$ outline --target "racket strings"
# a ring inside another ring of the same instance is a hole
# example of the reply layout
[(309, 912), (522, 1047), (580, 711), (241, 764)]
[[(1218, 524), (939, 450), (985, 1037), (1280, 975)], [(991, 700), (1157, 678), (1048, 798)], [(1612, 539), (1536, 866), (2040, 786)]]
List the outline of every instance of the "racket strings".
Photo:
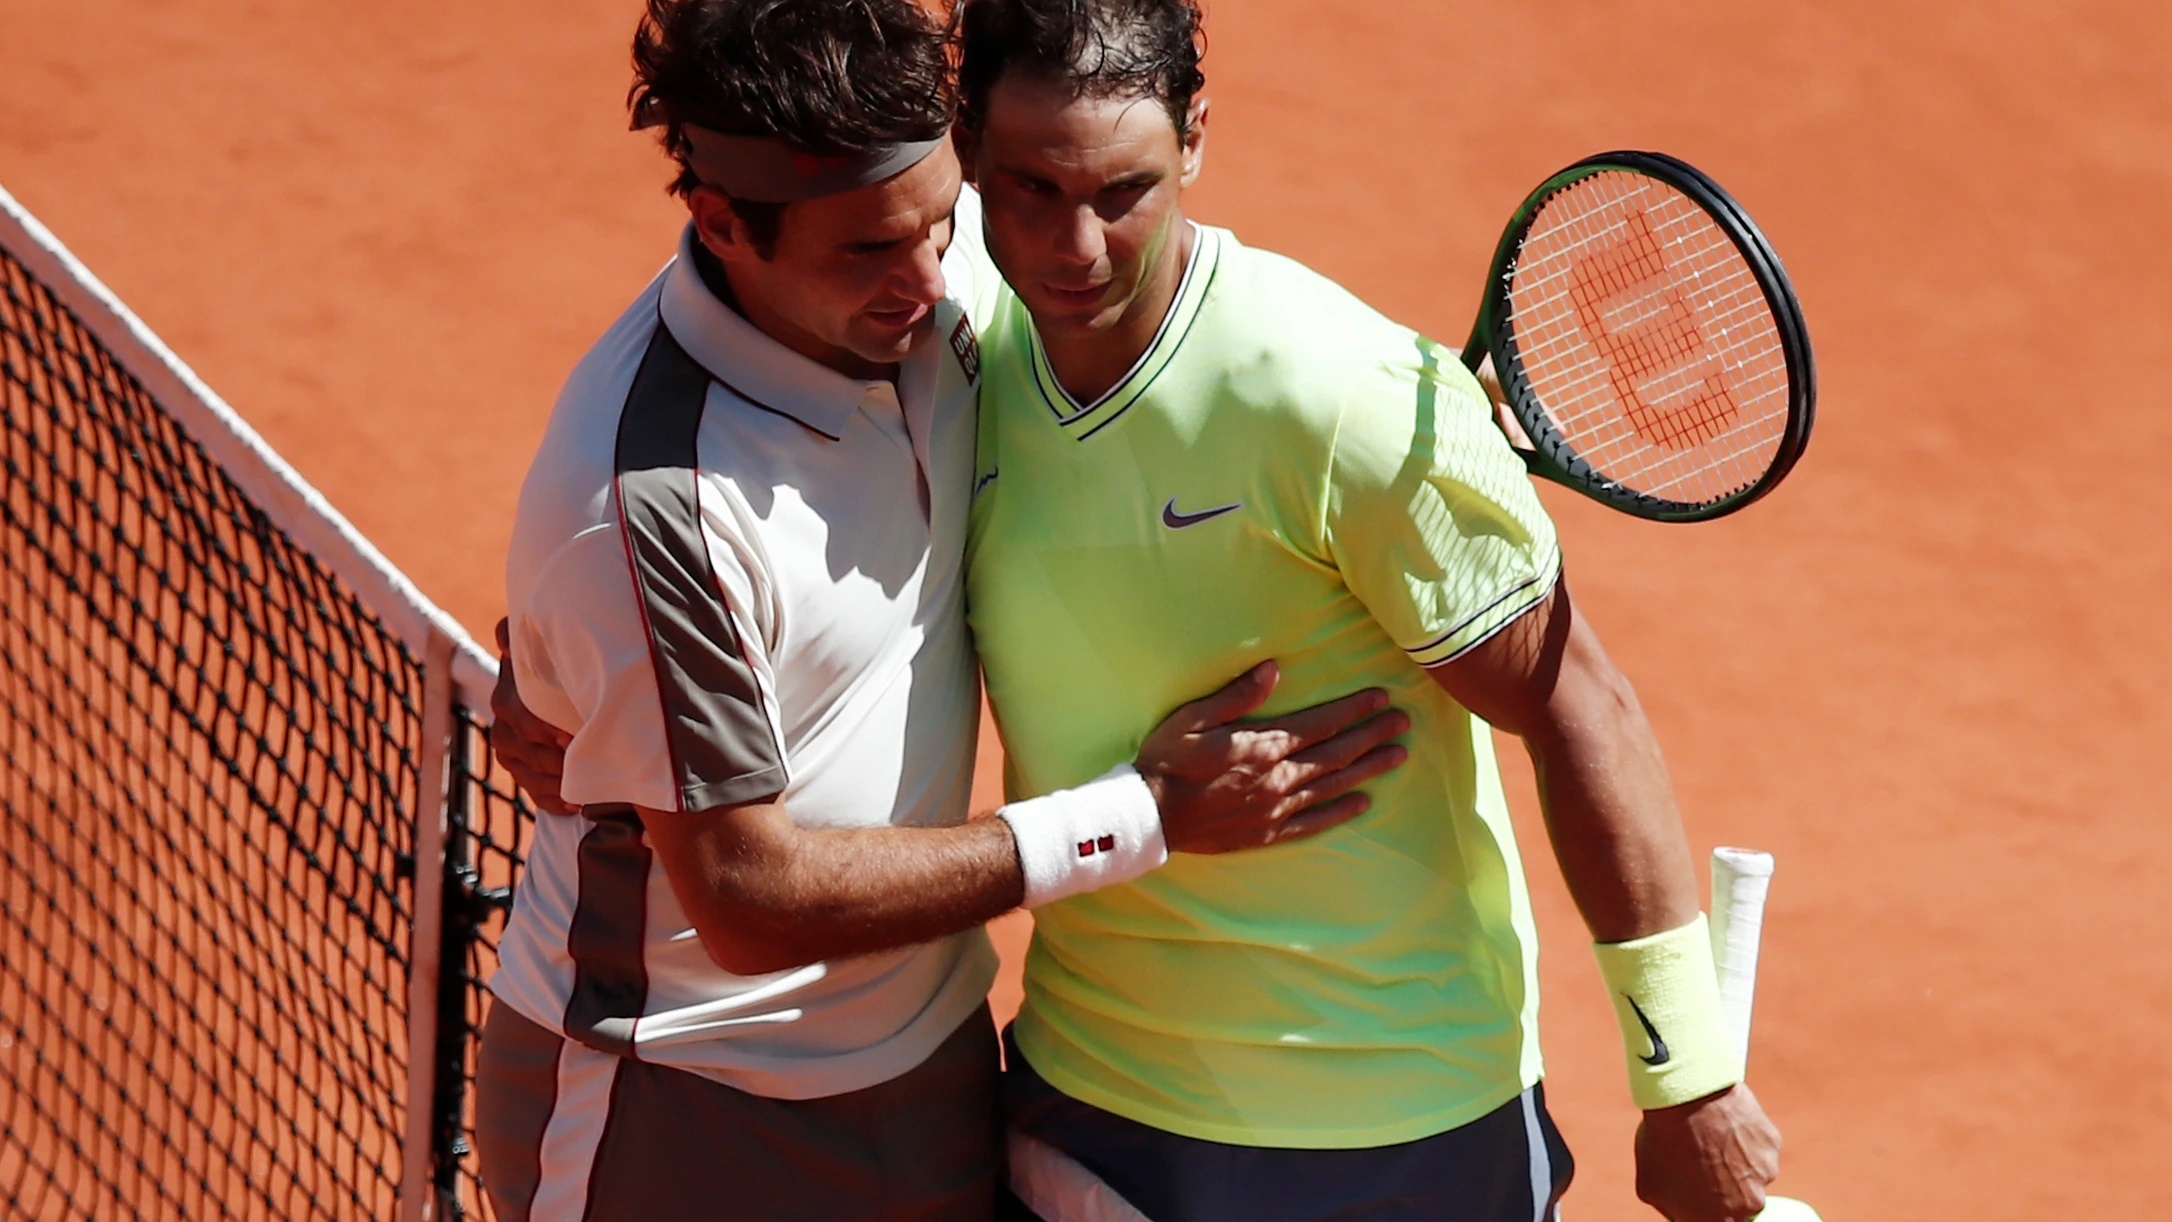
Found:
[(1666, 284), (1666, 255), (1651, 234), (1646, 211), (1623, 212), (1616, 228), (1621, 239), (1576, 261), (1571, 267), (1570, 299), (1581, 327), (1608, 359), (1610, 380), (1626, 405), (1631, 425), (1637, 432), (1663, 448), (1677, 449), (1709, 439), (1734, 419), (1738, 411), (1725, 385), (1709, 375), (1698, 383), (1689, 402), (1664, 411), (1641, 388), (1695, 362), (1703, 340), (1688, 306)]
[[(1725, 367), (1741, 366), (1744, 353), (1726, 350), (1740, 344), (1709, 344), (1709, 334), (1743, 334), (1740, 325), (1762, 315), (1762, 295), (1745, 266), (1734, 280), (1735, 293), (1715, 292), (1740, 259), (1713, 226), (1701, 244), (1674, 240), (1672, 260), (1653, 237), (1652, 208), (1601, 208), (1572, 214), (1563, 233), (1567, 286), (1535, 276), (1519, 286), (1518, 322), (1531, 318), (1530, 302), (1550, 298), (1562, 316), (1554, 327), (1534, 329), (1555, 365), (1579, 347), (1592, 348), (1599, 360), (1579, 381), (1577, 399), (1549, 396), (1567, 426), (1602, 444), (1623, 445), (1631, 432), (1662, 451), (1680, 451), (1715, 440), (1742, 413)], [(1710, 227), (1701, 210), (1662, 216), (1661, 232), (1686, 217)], [(1682, 289), (1684, 282), (1705, 288), (1703, 310), (1697, 310)], [(1573, 317), (1559, 310), (1564, 286)]]
[(1750, 487), (1771, 465), (1789, 426), (1789, 379), (1782, 339), (1756, 273), (1722, 227), (1689, 197), (1659, 180), (1624, 171), (1603, 171), (1564, 188), (1542, 205), (1520, 248), (1509, 282), (1509, 319), (1526, 382), (1567, 444), (1611, 482), (1680, 504), (1710, 503)]
[(1617, 481), (1670, 500), (1689, 502), (1715, 499), (1742, 488), (1769, 464), (1771, 429), (1760, 434), (1756, 379), (1740, 377), (1745, 354), (1701, 342), (1713, 322), (1725, 328), (1741, 310), (1726, 311), (1717, 319), (1706, 309), (1707, 327), (1695, 327), (1677, 295), (1657, 292), (1658, 318), (1650, 301), (1631, 301), (1627, 321), (1611, 334), (1596, 321), (1589, 288), (1570, 297), (1579, 327), (1546, 337), (1534, 379), (1543, 388), (1553, 374), (1569, 384), (1568, 391), (1542, 392), (1575, 449)]
[[(1755, 378), (1746, 388), (1740, 375), (1745, 353), (1726, 351), (1732, 344), (1707, 345), (1705, 334), (1756, 317), (1756, 302), (1723, 311), (1703, 310), (1706, 326), (1699, 327), (1677, 293), (1645, 293), (1658, 302), (1632, 300), (1625, 329), (1634, 338), (1626, 342), (1595, 324), (1589, 288), (1570, 297), (1577, 306), (1577, 333), (1547, 337), (1550, 360), (1540, 362), (1539, 381), (1575, 359), (1577, 347), (1596, 347), (1597, 362), (1582, 360), (1583, 370), (1561, 369), (1574, 386), (1573, 397), (1556, 392), (1543, 397), (1553, 405), (1575, 449), (1620, 481), (1673, 500), (1697, 501), (1737, 491), (1766, 467), (1770, 449), (1757, 429)], [(1747, 398), (1753, 406), (1746, 422), (1743, 401)], [(1632, 285), (1649, 289), (1654, 276)], [(1636, 306), (1644, 307), (1645, 318), (1634, 317)], [(1739, 421), (1752, 427), (1730, 430)]]

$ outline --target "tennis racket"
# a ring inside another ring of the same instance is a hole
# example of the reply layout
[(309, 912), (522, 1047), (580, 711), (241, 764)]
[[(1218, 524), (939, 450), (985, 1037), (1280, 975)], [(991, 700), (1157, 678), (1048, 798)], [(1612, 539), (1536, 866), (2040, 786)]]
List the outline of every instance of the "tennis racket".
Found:
[[(1710, 930), (1723, 1010), (1746, 1063), (1764, 910), (1775, 860), (1769, 853), (1723, 846), (1713, 851), (1710, 866), (1711, 883)], [(1758, 1216), (1758, 1222), (1821, 1222), (1815, 1210), (1798, 1200), (1768, 1194), (1766, 1207)]]
[(1776, 254), (1747, 214), (1715, 182), (1682, 161), (1658, 153), (1623, 151), (1586, 158), (1547, 179), (1516, 211), (1501, 239), (1464, 360), (1475, 372), (1489, 355), (1509, 409), (1525, 437), (1513, 438), (1529, 470), (1631, 515), (1659, 521), (1702, 521), (1740, 510), (1783, 480), (1807, 445), (1815, 409), (1814, 362), (1799, 304)]

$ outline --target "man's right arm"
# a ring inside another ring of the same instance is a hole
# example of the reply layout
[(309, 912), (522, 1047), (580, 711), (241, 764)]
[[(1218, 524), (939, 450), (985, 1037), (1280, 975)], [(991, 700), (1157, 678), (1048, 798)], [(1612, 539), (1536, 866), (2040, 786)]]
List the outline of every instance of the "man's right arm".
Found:
[[(779, 801), (767, 800), (692, 812), (640, 809), (651, 846), (712, 960), (734, 974), (758, 974), (921, 942), (972, 928), (1028, 900), (1027, 871), (1020, 845), (1037, 833), (1035, 801), (1008, 806), (1004, 817), (942, 828), (802, 828)], [(1280, 676), (1267, 662), (1210, 696), (1181, 707), (1148, 736), (1133, 764), (1137, 777), (1083, 788), (1081, 800), (1144, 802), (1170, 852), (1219, 853), (1264, 846), (1315, 834), (1364, 812), (1368, 799), (1356, 787), (1403, 762), (1405, 750), (1393, 742), (1409, 725), (1375, 688), (1261, 724), (1240, 722), (1269, 698)], [(492, 749), (544, 810), (571, 811), (557, 794), (565, 735), (537, 718), (521, 702), (508, 659), (493, 697)]]
[(1019, 905), (1023, 898), (1023, 878), (1012, 833), (1003, 821), (990, 819), (947, 828), (802, 829), (793, 825), (782, 802), (764, 802), (690, 813), (641, 810), (648, 840), (712, 962), (735, 975), (757, 975), (934, 939), (973, 927)]

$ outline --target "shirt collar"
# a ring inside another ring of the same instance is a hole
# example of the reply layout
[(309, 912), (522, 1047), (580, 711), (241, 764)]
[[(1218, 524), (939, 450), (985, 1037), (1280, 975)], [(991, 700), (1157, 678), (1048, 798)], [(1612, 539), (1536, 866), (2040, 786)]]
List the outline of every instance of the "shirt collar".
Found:
[(788, 416), (833, 440), (842, 438), (846, 425), (874, 384), (846, 376), (781, 344), (716, 297), (702, 280), (692, 258), (693, 225), (682, 230), (677, 257), (666, 273), (659, 304), (662, 321), (674, 339), (720, 384), (759, 408)]

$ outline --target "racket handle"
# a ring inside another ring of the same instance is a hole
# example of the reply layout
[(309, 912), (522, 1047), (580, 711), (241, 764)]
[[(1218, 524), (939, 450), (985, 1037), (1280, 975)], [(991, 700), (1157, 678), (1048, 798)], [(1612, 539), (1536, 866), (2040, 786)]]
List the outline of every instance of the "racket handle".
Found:
[(1710, 930), (1723, 1008), (1746, 1065), (1754, 997), (1763, 912), (1775, 861), (1769, 853), (1721, 846), (1712, 852)]

